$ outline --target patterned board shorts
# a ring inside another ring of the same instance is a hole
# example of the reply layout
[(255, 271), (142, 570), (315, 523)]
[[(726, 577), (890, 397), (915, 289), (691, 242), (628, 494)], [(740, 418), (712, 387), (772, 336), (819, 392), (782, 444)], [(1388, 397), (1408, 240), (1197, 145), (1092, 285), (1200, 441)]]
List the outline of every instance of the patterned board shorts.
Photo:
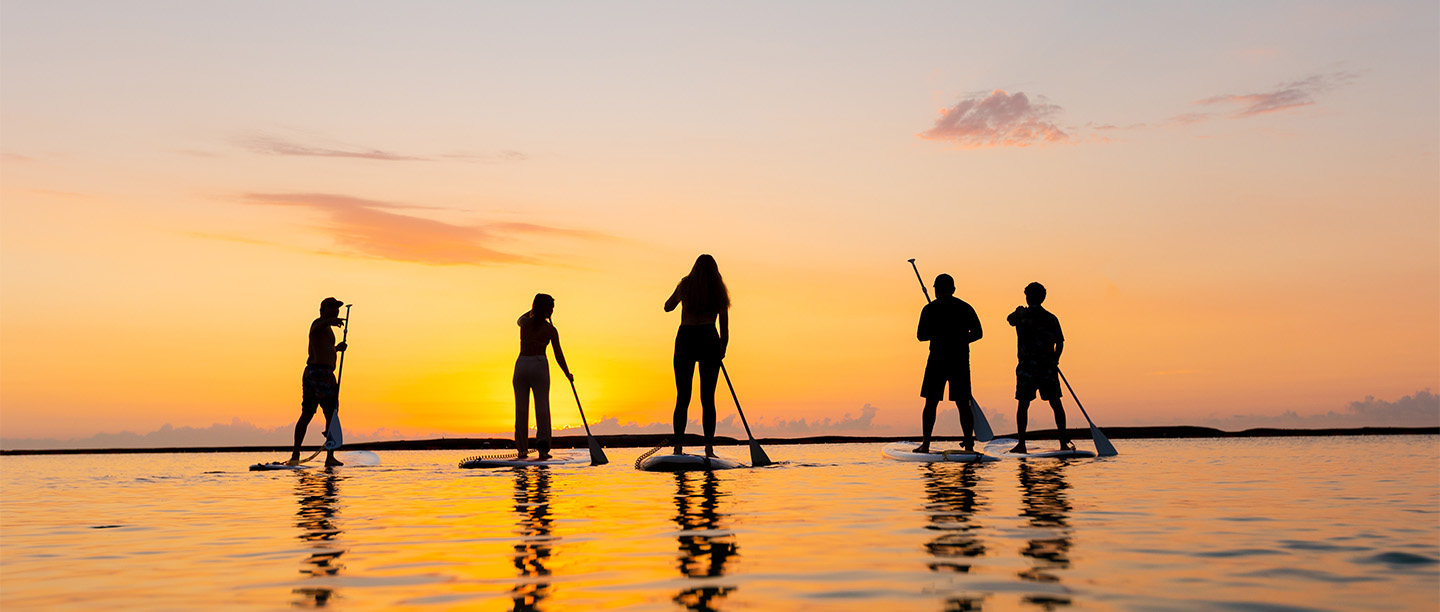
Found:
[(307, 365), (302, 376), (302, 412), (312, 414), (319, 408), (328, 414), (332, 412), (338, 408), (338, 385), (332, 370), (324, 366)]
[(1046, 401), (1057, 400), (1062, 397), (1057, 368), (1031, 361), (1022, 361), (1016, 368), (1016, 399), (1020, 401), (1029, 401), (1034, 399), (1038, 393), (1041, 399)]

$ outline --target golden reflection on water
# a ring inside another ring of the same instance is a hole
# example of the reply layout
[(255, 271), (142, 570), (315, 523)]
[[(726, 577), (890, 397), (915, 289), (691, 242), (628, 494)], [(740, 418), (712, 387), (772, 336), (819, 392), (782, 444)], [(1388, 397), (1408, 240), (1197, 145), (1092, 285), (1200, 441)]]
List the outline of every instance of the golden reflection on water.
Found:
[[(1032, 560), (1032, 566), (1018, 573), (1020, 579), (1042, 583), (1060, 583), (1059, 570), (1069, 569), (1071, 565), (1069, 554), (1072, 545), (1068, 515), (1071, 509), (1066, 493), (1070, 486), (1063, 475), (1069, 465), (1069, 461), (1053, 461), (1041, 464), (1022, 460), (1018, 467), (1018, 478), (1022, 496), (1021, 516), (1027, 518), (1030, 527), (1038, 530), (1038, 535), (1029, 539), (1020, 554)], [(1029, 594), (1024, 597), (1024, 602), (1049, 610), (1072, 604), (1070, 597), (1038, 594)]]
[[(343, 568), (339, 558), (346, 552), (340, 546), (339, 537), (343, 532), (337, 526), (340, 491), (339, 486), (342, 477), (330, 469), (320, 470), (301, 470), (297, 472), (295, 492), (299, 502), (297, 527), (301, 529), (300, 539), (308, 544), (312, 551), (302, 562), (301, 573), (312, 578), (322, 578), (338, 575)], [(292, 592), (301, 598), (293, 603), (298, 607), (325, 607), (334, 595), (334, 590), (327, 587), (296, 587)]]
[(514, 566), (519, 572), (519, 579), (510, 594), (516, 611), (541, 610), (540, 603), (549, 596), (551, 587), (549, 579), (552, 571), (545, 566), (551, 555), (553, 544), (560, 539), (552, 534), (552, 519), (550, 505), (550, 468), (541, 466), (534, 468), (514, 468), (514, 510), (517, 516), (520, 539), (514, 546)]
[(736, 589), (732, 586), (723, 586), (706, 579), (724, 577), (727, 563), (738, 557), (738, 547), (734, 533), (724, 530), (725, 515), (720, 510), (720, 499), (728, 494), (720, 491), (720, 481), (714, 472), (683, 472), (674, 474), (676, 490), (674, 501), (677, 510), (674, 520), (680, 530), (678, 537), (680, 556), (678, 566), (682, 575), (700, 582), (681, 591), (673, 600), (688, 610), (701, 611), (715, 611), (724, 597)]
[[(973, 559), (985, 555), (987, 548), (978, 535), (982, 527), (975, 519), (977, 512), (985, 507), (985, 500), (978, 492), (980, 463), (952, 464), (938, 463), (925, 466), (923, 474), (924, 488), (927, 501), (925, 507), (929, 523), (925, 529), (940, 532), (937, 536), (926, 543), (925, 548), (936, 559), (927, 565), (932, 572), (947, 573), (971, 573)], [(980, 598), (951, 596), (946, 598), (946, 610), (980, 610)]]

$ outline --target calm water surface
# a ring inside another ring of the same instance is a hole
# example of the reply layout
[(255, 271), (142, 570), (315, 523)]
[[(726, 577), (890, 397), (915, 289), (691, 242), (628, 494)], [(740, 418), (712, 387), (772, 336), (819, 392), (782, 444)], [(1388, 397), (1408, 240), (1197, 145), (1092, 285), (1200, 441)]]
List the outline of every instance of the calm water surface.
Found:
[[(1440, 436), (1160, 441), (1120, 440), (1121, 457), (1078, 461), (1010, 460), (982, 465), (904, 463), (881, 458), (880, 445), (767, 446), (779, 466), (683, 475), (638, 472), (630, 463), (644, 449), (612, 449), (607, 467), (457, 470), (463, 451), (382, 452), (380, 466), (294, 472), (248, 472), (248, 464), (278, 458), (251, 454), (0, 456), (0, 606), (7, 610), (128, 609), (163, 610), (332, 608), (348, 610), (905, 610), (1113, 609), (1118, 610), (1434, 610), (1440, 607)], [(728, 447), (721, 454), (747, 459), (745, 447)]]

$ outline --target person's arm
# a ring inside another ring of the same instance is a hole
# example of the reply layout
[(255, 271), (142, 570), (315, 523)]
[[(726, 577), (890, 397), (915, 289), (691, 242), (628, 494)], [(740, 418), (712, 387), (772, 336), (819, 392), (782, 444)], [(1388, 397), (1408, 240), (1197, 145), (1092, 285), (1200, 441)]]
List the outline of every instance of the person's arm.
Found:
[(1058, 319), (1055, 319), (1055, 336), (1054, 365), (1058, 370), (1058, 364), (1064, 345), (1064, 340), (1063, 333), (1059, 324)]
[(570, 371), (563, 353), (558, 335), (558, 331), (551, 325), (551, 341), (557, 362), (560, 367), (568, 379), (573, 382), (574, 377)]
[(1026, 306), (1018, 306), (1011, 314), (1007, 316), (1007, 321), (1009, 325), (1018, 327), (1024, 317), (1026, 310)]
[(718, 320), (720, 340), (720, 357), (723, 359), (726, 353), (729, 339), (728, 309), (722, 309), (718, 315)]
[(686, 278), (682, 278), (671, 295), (665, 303), (664, 308), (665, 312), (671, 312), (681, 302), (681, 291)]
[(523, 314), (516, 320), (517, 326), (523, 326), (525, 322), (531, 315), (533, 311), (528, 311)]
[(917, 339), (922, 342), (931, 340), (933, 335), (932, 331), (927, 318), (927, 314), (929, 309), (928, 306), (922, 311), (917, 329)]
[(980, 321), (973, 308), (970, 308), (971, 319), (966, 342), (971, 343), (977, 341), (983, 337), (983, 332)]

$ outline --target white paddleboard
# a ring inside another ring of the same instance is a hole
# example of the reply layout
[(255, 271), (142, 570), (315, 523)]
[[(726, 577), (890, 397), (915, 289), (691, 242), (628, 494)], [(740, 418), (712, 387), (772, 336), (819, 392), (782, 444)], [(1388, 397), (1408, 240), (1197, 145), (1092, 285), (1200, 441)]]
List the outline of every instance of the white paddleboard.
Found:
[[(337, 458), (347, 466), (356, 467), (370, 467), (379, 465), (380, 461), (379, 457), (376, 453), (369, 451), (349, 451), (347, 452), (337, 453)], [(254, 464), (248, 468), (252, 471), (293, 470), (301, 470), (316, 467), (324, 467), (324, 461), (317, 458), (317, 461), (295, 465), (289, 465), (283, 462), (273, 462)]]
[(1061, 459), (1072, 458), (1092, 458), (1096, 456), (1094, 452), (1085, 450), (1033, 449), (1026, 453), (1017, 453), (1005, 452), (1001, 453), (1002, 457), (1023, 459), (1028, 458), (1057, 458)]
[(739, 468), (745, 466), (740, 462), (721, 457), (706, 457), (698, 455), (684, 454), (672, 455), (653, 455), (640, 462), (637, 467), (643, 471), (666, 472), (707, 471)]
[(533, 455), (526, 459), (516, 459), (513, 454), (507, 457), (489, 458), (482, 456), (468, 458), (459, 463), (459, 468), (487, 468), (510, 467), (545, 466), (557, 466), (587, 464), (591, 461), (588, 452), (572, 451), (552, 451), (551, 459), (539, 460)]
[(989, 462), (1000, 461), (998, 457), (979, 452), (956, 449), (946, 450), (934, 450), (928, 453), (918, 453), (914, 451), (920, 444), (915, 442), (894, 442), (883, 446), (882, 451), (883, 455), (889, 458), (902, 461), (921, 462)]

